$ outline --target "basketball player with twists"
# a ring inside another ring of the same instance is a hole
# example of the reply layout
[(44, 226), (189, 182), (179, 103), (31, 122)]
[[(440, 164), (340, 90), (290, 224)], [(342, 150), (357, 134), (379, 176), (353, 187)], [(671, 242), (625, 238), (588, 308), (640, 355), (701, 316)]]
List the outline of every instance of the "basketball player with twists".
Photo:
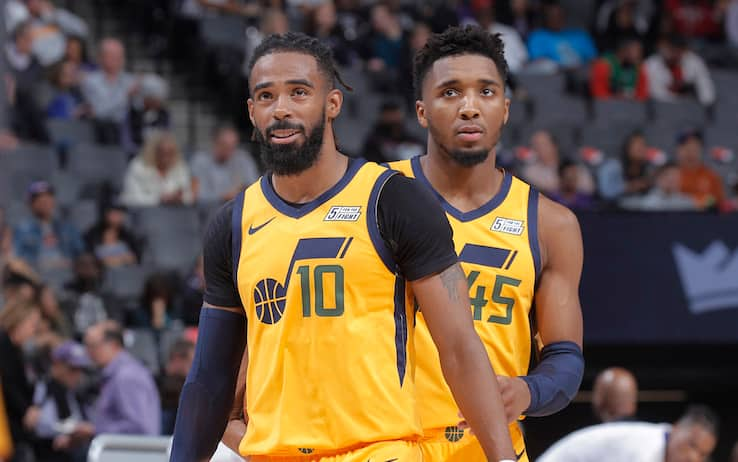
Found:
[[(582, 321), (578, 291), (583, 255), (579, 222), (568, 209), (549, 200), (522, 181), (495, 166), (495, 148), (508, 117), (511, 101), (504, 96), (507, 68), (500, 36), (472, 26), (452, 29), (431, 37), (414, 59), (417, 119), (428, 131), (426, 155), (390, 164), (393, 168), (419, 180), (438, 198), (453, 228), (456, 250), (467, 281), (474, 324), (497, 374), (517, 460), (527, 461), (524, 438), (517, 422), (525, 416), (547, 416), (569, 405), (579, 388), (583, 374)], [(433, 322), (422, 299), (418, 298), (420, 308), (416, 338), (418, 396), (425, 436), (421, 444), (425, 461), (487, 461), (477, 435), (456, 427), (460, 409), (466, 417), (464, 407), (448, 389), (431, 335)], [(539, 363), (529, 371), (531, 353), (537, 357)]]
[(489, 461), (514, 460), (500, 391), (486, 351), (475, 331), (470, 313), (467, 283), (454, 251), (451, 228), (437, 201), (425, 186), (384, 167), (345, 156), (338, 151), (332, 125), (341, 110), (342, 94), (335, 86), (337, 76), (329, 49), (315, 39), (298, 33), (267, 37), (255, 51), (250, 64), (248, 110), (268, 173), (223, 208), (211, 222), (204, 241), (206, 288), (194, 363), (184, 386), (175, 428), (171, 462), (207, 461), (223, 434), (231, 406), (244, 344), (248, 344), (245, 399), (248, 421), (239, 452), (253, 461), (395, 462), (422, 461), (418, 440), (422, 433), (414, 380), (414, 296), (423, 308), (425, 321), (438, 351), (443, 376)]

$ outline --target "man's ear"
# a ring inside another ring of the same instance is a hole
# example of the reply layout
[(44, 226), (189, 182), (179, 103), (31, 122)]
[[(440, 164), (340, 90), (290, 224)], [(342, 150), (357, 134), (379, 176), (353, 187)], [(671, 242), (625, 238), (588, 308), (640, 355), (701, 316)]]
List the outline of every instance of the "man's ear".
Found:
[(337, 89), (333, 89), (328, 92), (326, 104), (326, 115), (328, 119), (332, 120), (337, 118), (341, 111), (343, 100), (343, 93)]
[(416, 111), (416, 115), (419, 123), (423, 128), (428, 128), (428, 122), (425, 115), (425, 111), (424, 102), (421, 100), (416, 100), (415, 107)]

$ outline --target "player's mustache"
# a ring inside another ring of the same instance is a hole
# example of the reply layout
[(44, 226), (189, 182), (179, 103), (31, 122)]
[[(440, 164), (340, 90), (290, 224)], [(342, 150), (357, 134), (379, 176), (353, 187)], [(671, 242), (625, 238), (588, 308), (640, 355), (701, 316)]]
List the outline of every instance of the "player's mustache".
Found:
[(304, 132), (304, 126), (300, 124), (296, 124), (286, 121), (278, 121), (267, 127), (266, 132), (266, 136), (269, 137), (273, 131), (278, 130), (290, 130), (290, 129), (299, 131)]

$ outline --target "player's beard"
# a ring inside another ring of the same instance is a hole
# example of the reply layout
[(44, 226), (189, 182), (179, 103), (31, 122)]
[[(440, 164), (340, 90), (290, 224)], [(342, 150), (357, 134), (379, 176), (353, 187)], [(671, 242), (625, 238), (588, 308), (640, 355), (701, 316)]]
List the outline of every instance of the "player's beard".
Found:
[[(470, 168), (480, 164), (486, 161), (490, 154), (492, 154), (499, 140), (504, 123), (503, 121), (498, 131), (495, 142), (491, 148), (464, 149), (458, 148), (449, 148), (441, 143), (438, 143), (440, 150), (450, 157), (455, 163), (462, 167)], [(435, 140), (439, 140), (438, 131), (434, 128), (432, 124), (429, 124), (429, 130)]]
[[(325, 111), (323, 111), (318, 122), (308, 134), (303, 126), (284, 120), (276, 122), (267, 128), (264, 135), (257, 127), (254, 132), (260, 147), (260, 157), (266, 169), (277, 175), (283, 176), (296, 175), (308, 169), (316, 163), (323, 144), (323, 138), (325, 123)], [(290, 129), (299, 130), (307, 137), (301, 146), (296, 142), (282, 145), (269, 142), (270, 132), (280, 129)]]

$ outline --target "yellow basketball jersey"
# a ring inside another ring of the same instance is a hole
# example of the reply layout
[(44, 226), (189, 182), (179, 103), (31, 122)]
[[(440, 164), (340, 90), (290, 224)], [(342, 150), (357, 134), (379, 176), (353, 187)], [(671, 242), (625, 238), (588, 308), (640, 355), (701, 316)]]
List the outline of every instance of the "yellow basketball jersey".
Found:
[[(536, 279), (540, 269), (540, 257), (537, 233), (537, 211), (538, 193), (524, 182), (505, 172), (499, 192), (487, 203), (476, 210), (464, 213), (456, 209), (436, 193), (446, 213), (453, 230), (456, 251), (467, 278), (475, 328), (485, 346), (496, 373), (500, 375), (515, 376), (527, 374), (531, 353), (531, 324), (529, 315), (532, 308)], [(453, 427), (459, 422), (459, 410), (443, 377), (436, 348), (431, 338), (420, 308), (415, 338), (418, 357), (416, 373), (416, 384), (423, 428), (429, 431)], [(420, 156), (410, 160), (391, 163), (390, 167), (419, 180), (432, 189), (420, 166)], [(510, 428), (517, 452), (523, 440), (517, 424), (512, 424)]]
[(249, 419), (246, 434), (239, 447), (242, 455), (329, 455), (376, 441), (415, 440), (423, 433), (416, 404), (414, 380), (413, 302), (380, 235), (376, 219), (377, 199), (383, 185), (395, 172), (362, 160), (353, 160), (341, 181), (313, 202), (296, 207), (278, 198), (267, 175), (246, 190), (234, 205), (234, 260), (236, 283), (247, 317), (248, 366), (245, 404)]

